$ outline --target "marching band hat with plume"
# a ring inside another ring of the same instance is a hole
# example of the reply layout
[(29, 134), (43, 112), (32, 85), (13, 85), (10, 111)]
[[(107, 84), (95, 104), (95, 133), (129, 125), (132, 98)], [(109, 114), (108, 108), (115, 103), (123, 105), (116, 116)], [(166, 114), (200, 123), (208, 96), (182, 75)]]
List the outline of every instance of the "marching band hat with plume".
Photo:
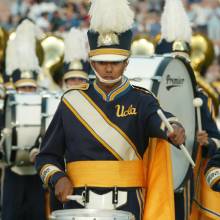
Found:
[(162, 54), (176, 52), (181, 52), (188, 53), (189, 55), (190, 49), (190, 44), (192, 33), (191, 25), (187, 14), (181, 1), (182, 0), (165, 0), (165, 3), (163, 13), (161, 17), (161, 39), (159, 43), (157, 45), (155, 51), (156, 54)]
[(70, 78), (80, 78), (84, 79), (88, 81), (89, 80), (88, 75), (88, 65), (89, 65), (87, 61), (88, 55), (88, 51), (86, 47), (86, 39), (83, 33), (83, 32), (78, 29), (74, 28), (72, 28), (69, 33), (67, 33), (64, 37), (65, 52), (64, 53), (64, 64), (63, 73), (64, 71), (63, 79), (64, 81)]
[(91, 61), (105, 61), (116, 62), (126, 60), (130, 55), (130, 49), (132, 37), (132, 33), (131, 29), (133, 24), (134, 14), (130, 8), (127, 0), (119, 0), (115, 1), (109, 0), (91, 0), (91, 7), (89, 13), (91, 19), (90, 24), (90, 29), (87, 34), (88, 34), (89, 43), (90, 47), (89, 57)]
[(16, 88), (27, 86), (37, 87), (37, 77), (40, 71), (38, 59), (36, 53), (36, 41), (37, 37), (36, 28), (34, 24), (29, 20), (24, 20), (16, 29), (15, 37), (13, 39), (9, 39), (8, 42), (6, 52), (6, 74), (13, 79), (14, 84)]

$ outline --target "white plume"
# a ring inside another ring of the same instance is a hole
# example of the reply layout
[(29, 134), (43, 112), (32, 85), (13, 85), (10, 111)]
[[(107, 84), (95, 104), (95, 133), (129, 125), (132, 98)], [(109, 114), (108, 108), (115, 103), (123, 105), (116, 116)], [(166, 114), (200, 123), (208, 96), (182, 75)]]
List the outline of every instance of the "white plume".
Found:
[(65, 62), (71, 62), (75, 60), (82, 60), (86, 61), (87, 59), (88, 54), (88, 50), (86, 47), (86, 40), (84, 35), (83, 32), (78, 29), (74, 28), (71, 28), (70, 32), (65, 35), (64, 38), (64, 43), (65, 47), (64, 58)]
[(91, 30), (101, 33), (107, 33), (112, 32), (121, 33), (126, 31), (132, 27), (133, 22), (134, 18), (134, 14), (130, 7), (129, 6), (129, 2), (126, 0), (92, 0), (91, 8), (90, 9), (89, 14), (91, 18), (90, 27)]
[(15, 51), (17, 58), (18, 67), (21, 71), (32, 70), (39, 72), (40, 69), (38, 59), (36, 55), (36, 28), (34, 24), (28, 20), (24, 20), (17, 28), (16, 31), (16, 35), (14, 41), (15, 47)]
[(18, 62), (16, 52), (15, 54), (16, 47), (15, 43), (13, 39), (9, 39), (7, 42), (6, 55), (6, 74), (9, 76), (11, 76), (13, 71), (17, 69), (18, 67)]
[(169, 42), (175, 41), (176, 40), (180, 40), (185, 41), (189, 43), (191, 41), (192, 31), (190, 22), (187, 14), (181, 1), (182, 0), (166, 0), (163, 13), (161, 17), (161, 39), (165, 39)]

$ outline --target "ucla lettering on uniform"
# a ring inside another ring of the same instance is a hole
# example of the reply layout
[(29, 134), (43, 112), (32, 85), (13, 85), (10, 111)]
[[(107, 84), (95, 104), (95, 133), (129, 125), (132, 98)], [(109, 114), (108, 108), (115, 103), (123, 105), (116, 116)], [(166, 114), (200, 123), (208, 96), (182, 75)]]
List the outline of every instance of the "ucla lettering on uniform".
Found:
[(116, 110), (116, 116), (119, 117), (126, 117), (132, 115), (137, 115), (137, 111), (136, 108), (131, 105), (126, 109), (124, 105), (117, 105), (115, 106)]

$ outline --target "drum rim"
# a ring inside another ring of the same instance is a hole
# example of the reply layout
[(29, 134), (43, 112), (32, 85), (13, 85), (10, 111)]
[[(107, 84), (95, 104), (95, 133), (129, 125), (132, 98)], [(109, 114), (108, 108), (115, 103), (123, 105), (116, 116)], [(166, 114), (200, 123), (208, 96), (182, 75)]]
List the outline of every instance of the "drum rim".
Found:
[[(128, 216), (135, 216), (130, 212), (129, 211), (117, 210), (101, 209), (87, 209), (83, 208), (81, 209), (66, 209), (56, 210), (51, 213), (51, 216), (58, 217), (60, 217), (60, 215), (56, 216), (56, 214), (64, 214), (66, 212), (86, 213), (92, 213), (90, 214), (94, 213), (98, 213), (102, 212), (111, 213), (114, 215), (115, 214), (120, 214)], [(92, 214), (91, 217), (93, 217)], [(79, 216), (82, 217), (84, 216)], [(97, 217), (99, 217), (98, 215)]]

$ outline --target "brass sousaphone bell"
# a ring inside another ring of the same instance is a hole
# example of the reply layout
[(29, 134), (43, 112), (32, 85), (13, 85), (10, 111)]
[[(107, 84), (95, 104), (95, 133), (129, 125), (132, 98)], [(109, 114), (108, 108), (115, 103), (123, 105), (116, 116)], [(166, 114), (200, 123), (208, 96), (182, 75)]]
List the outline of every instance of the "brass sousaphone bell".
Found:
[(40, 43), (43, 50), (44, 55), (44, 59), (42, 64), (43, 74), (43, 75), (40, 80), (44, 80), (46, 78), (50, 80), (51, 81), (50, 88), (48, 89), (54, 90), (58, 89), (58, 82), (56, 74), (57, 70), (58, 70), (62, 67), (63, 63), (64, 49), (64, 43), (62, 38), (55, 35), (50, 34), (46, 34), (48, 35), (43, 39), (42, 39)]
[(154, 54), (155, 48), (154, 44), (152, 39), (146, 35), (142, 34), (138, 34), (140, 35), (137, 35), (133, 38), (131, 46), (131, 53), (132, 55), (141, 56), (152, 56)]

